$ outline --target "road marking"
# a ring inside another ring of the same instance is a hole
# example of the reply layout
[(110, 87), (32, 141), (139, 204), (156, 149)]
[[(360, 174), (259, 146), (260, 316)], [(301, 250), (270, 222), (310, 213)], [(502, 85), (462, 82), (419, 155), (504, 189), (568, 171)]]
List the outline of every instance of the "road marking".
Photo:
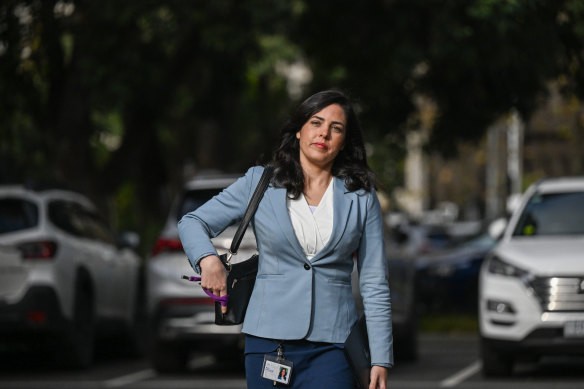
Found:
[(216, 389), (246, 389), (246, 379), (233, 378), (235, 379), (208, 379), (186, 380), (181, 381), (173, 380), (158, 380), (148, 381), (140, 384), (140, 389), (158, 389), (162, 388), (169, 389), (207, 389), (211, 388)]
[(481, 361), (475, 361), (475, 362), (453, 375), (445, 379), (440, 382), (440, 388), (446, 388), (454, 387), (456, 386), (471, 376), (479, 372), (482, 366)]
[(106, 388), (114, 388), (123, 386), (137, 382), (149, 379), (154, 377), (157, 375), (155, 371), (151, 369), (148, 369), (140, 371), (134, 373), (115, 378), (108, 380), (103, 383)]

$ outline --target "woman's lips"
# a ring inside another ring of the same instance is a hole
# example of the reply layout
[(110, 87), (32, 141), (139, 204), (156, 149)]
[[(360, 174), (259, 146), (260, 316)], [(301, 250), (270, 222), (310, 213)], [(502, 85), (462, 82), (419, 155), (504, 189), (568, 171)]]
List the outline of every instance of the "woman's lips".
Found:
[(314, 145), (314, 146), (320, 149), (325, 150), (329, 148), (323, 143), (316, 142), (312, 144)]

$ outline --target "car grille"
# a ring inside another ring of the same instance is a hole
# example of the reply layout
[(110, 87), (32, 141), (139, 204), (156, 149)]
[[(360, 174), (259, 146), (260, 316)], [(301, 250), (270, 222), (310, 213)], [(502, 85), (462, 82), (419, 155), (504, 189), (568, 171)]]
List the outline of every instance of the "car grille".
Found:
[(537, 277), (530, 281), (530, 285), (533, 289), (542, 307), (543, 311), (554, 312), (565, 312), (584, 311), (584, 277)]

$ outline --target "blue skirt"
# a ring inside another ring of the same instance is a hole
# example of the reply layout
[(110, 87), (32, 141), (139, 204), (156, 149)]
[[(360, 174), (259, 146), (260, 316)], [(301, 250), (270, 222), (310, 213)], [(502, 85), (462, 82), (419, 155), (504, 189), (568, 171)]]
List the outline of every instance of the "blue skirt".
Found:
[(245, 348), (245, 362), (247, 389), (272, 389), (276, 387), (295, 389), (355, 389), (355, 380), (352, 371), (344, 355), (342, 344), (337, 344), (314, 342), (303, 340), (282, 341), (284, 357), (293, 363), (292, 375), (289, 385), (278, 384), (274, 386), (273, 381), (266, 379), (261, 376), (265, 353), (277, 356), (278, 341), (246, 335)]

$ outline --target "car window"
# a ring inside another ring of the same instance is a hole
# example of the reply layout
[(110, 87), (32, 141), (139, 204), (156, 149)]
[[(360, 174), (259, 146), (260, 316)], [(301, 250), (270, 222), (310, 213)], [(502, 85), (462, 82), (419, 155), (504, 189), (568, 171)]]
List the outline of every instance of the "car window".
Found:
[(60, 200), (50, 201), (48, 208), (48, 215), (49, 219), (55, 226), (64, 231), (75, 236), (83, 237), (85, 235), (83, 218), (78, 204), (70, 201)]
[(37, 225), (39, 219), (38, 208), (33, 202), (15, 198), (4, 198), (0, 200), (0, 234), (28, 229)]
[(57, 200), (49, 203), (49, 220), (59, 228), (73, 235), (114, 244), (115, 241), (111, 232), (106, 223), (100, 215), (76, 202), (61, 200)]
[(105, 242), (111, 244), (115, 243), (113, 236), (106, 222), (96, 213), (86, 209), (83, 209), (82, 211), (85, 224), (85, 233), (87, 237)]
[(563, 235), (584, 234), (584, 192), (575, 192), (571, 193), (536, 194), (530, 198), (518, 222), (513, 234), (515, 236), (558, 235)]
[(181, 219), (186, 213), (194, 211), (196, 209), (212, 198), (214, 196), (220, 193), (223, 189), (217, 188), (215, 189), (191, 190), (186, 192), (183, 197), (178, 210), (177, 217), (177, 221)]

